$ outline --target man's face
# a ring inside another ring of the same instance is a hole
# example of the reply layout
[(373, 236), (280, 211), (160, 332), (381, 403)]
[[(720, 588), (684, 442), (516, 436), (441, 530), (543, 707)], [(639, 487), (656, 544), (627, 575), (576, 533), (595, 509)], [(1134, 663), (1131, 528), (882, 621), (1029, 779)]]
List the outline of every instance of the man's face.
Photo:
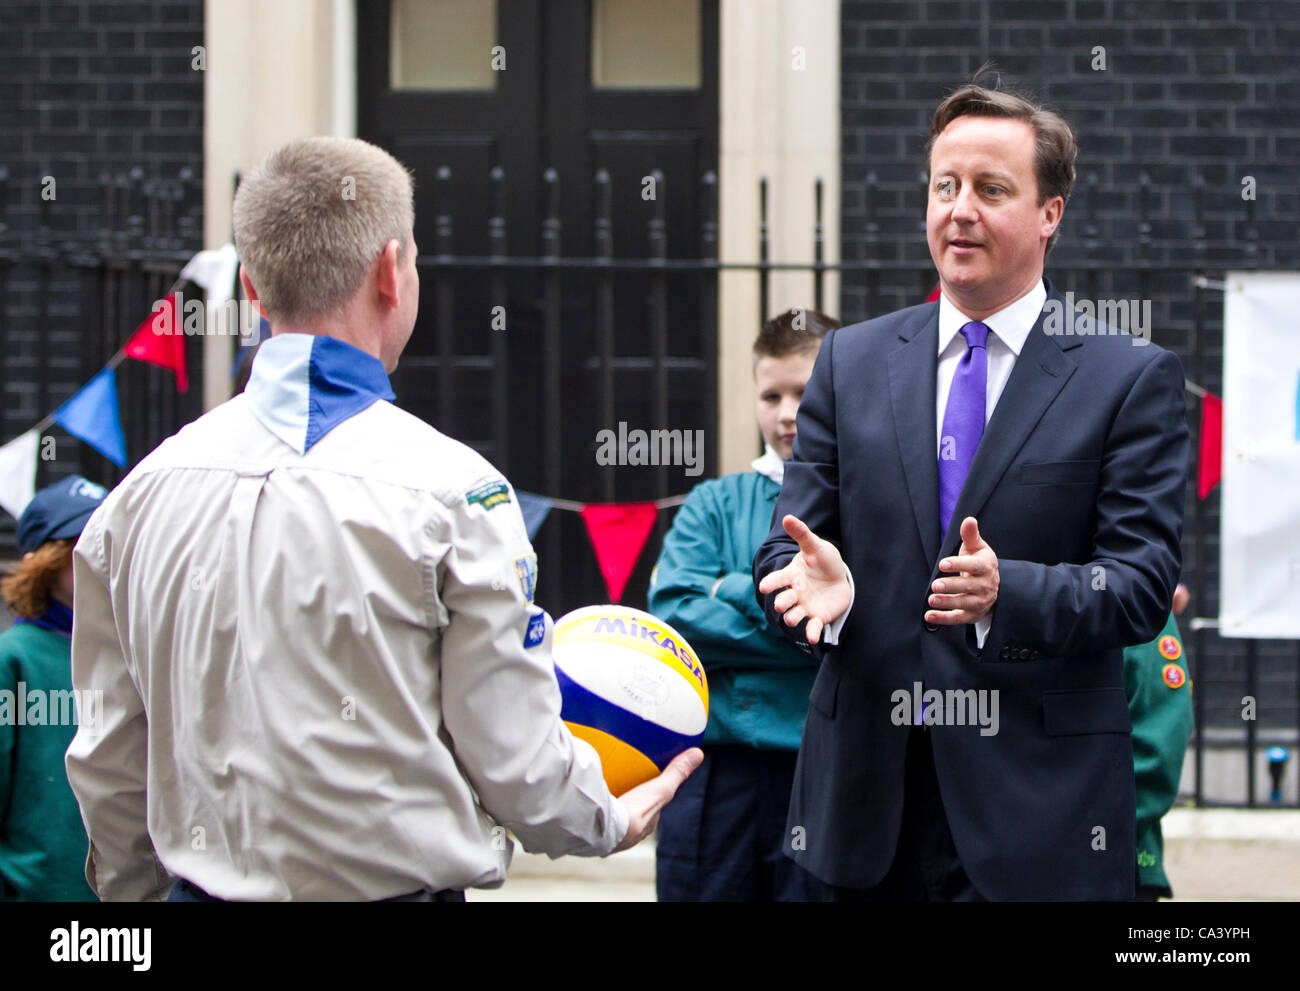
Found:
[(796, 432), (796, 414), (816, 359), (816, 352), (806, 353), (797, 352), (780, 357), (761, 357), (755, 367), (757, 417), (764, 440), (786, 461), (792, 456), (792, 447)]
[(1033, 171), (1035, 135), (1031, 126), (1020, 120), (962, 115), (949, 123), (936, 139), (931, 152), (927, 223), (928, 244), (946, 296), (969, 316), (979, 320), (1016, 300), (1042, 278), (1045, 242), (1060, 221), (1063, 200), (1056, 196), (1039, 206), (1037, 182)]

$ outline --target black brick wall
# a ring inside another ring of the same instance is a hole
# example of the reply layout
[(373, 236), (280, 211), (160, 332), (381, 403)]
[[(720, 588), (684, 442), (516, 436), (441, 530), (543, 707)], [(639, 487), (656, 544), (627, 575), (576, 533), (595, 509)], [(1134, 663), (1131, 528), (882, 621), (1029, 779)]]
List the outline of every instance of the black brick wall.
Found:
[[(992, 58), (1005, 85), (1029, 90), (1070, 120), (1080, 137), (1079, 179), (1047, 270), (1063, 289), (1110, 298), (1152, 297), (1156, 342), (1179, 353), (1190, 376), (1221, 395), (1222, 296), (1206, 292), (1206, 311), (1198, 326), (1189, 271), (1167, 270), (1181, 264), (1217, 275), (1227, 268), (1298, 268), (1300, 259), (1300, 3), (1283, 0), (898, 0), (891, 2), (842, 1), (843, 258), (916, 263), (908, 272), (849, 273), (843, 281), (842, 316), (849, 322), (918, 302), (935, 280), (924, 238), (923, 158), (930, 116), (939, 100)], [(1194, 675), (1208, 705), (1207, 724), (1239, 729), (1246, 678), (1245, 645), (1208, 633)], [(1191, 614), (1215, 616), (1218, 609), (1218, 494), (1198, 506), (1194, 488), (1188, 494), (1184, 579), (1194, 592)], [(1259, 729), (1293, 732), (1297, 724), (1297, 644), (1261, 640), (1259, 648)], [(1070, 265), (1087, 258), (1111, 263), (1092, 285)], [(1147, 174), (1149, 240), (1140, 237), (1141, 174)], [(1258, 191), (1253, 213), (1241, 195), (1243, 176), (1255, 176)], [(1193, 182), (1205, 182), (1203, 229), (1198, 229)], [(1093, 46), (1105, 46), (1106, 71), (1092, 70)], [(1200, 403), (1188, 395), (1195, 452)], [(1091, 217), (1084, 179), (1097, 175)], [(1143, 258), (1166, 269), (1142, 277)]]
[[(201, 183), (203, 172), (203, 74), (192, 69), (192, 48), (203, 43), (204, 0), (155, 0), (127, 3), (92, 0), (0, 0), (0, 169), (8, 169), (8, 181), (0, 184), (0, 337), (4, 366), (0, 379), (0, 444), (30, 427), (80, 387), (135, 326), (107, 326), (103, 343), (86, 339), (100, 314), (86, 311), (96, 297), (85, 292), (93, 271), (73, 264), (73, 257), (106, 247), (117, 257), (197, 250), (201, 245)], [(105, 463), (94, 452), (55, 429), (57, 458), (41, 465), (38, 485), (76, 471), (103, 476)], [(181, 195), (174, 203), (170, 238), (160, 239), (151, 218), (149, 192)], [(134, 174), (134, 181), (114, 194), (114, 216), (106, 215), (105, 175), (113, 180)], [(12, 519), (0, 511), (0, 558), (11, 553)], [(43, 176), (55, 178), (57, 198), (44, 204), (40, 195)], [(32, 262), (43, 247), (57, 259), (44, 269)], [(128, 396), (122, 395), (123, 417), (129, 416)], [(126, 369), (119, 369), (119, 388), (124, 390)], [(149, 315), (148, 300), (138, 318)], [(103, 241), (106, 225), (113, 237)], [(189, 182), (178, 181), (189, 169)]]

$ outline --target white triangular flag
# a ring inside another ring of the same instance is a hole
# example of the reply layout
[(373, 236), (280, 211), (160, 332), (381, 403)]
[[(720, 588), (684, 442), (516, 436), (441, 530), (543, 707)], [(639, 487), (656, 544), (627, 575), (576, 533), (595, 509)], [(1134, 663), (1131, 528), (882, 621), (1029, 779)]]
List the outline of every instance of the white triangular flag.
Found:
[(180, 278), (192, 281), (204, 289), (209, 303), (223, 303), (234, 294), (234, 280), (238, 264), (238, 258), (233, 244), (227, 243), (218, 249), (201, 251), (194, 255), (181, 271)]
[(207, 333), (218, 334), (232, 334), (240, 332), (232, 313), (223, 320), (226, 303), (234, 296), (234, 282), (239, 262), (234, 245), (227, 243), (218, 249), (199, 251), (182, 270), (179, 277), (192, 281), (204, 289), (206, 295)]
[(35, 493), (35, 486), (39, 432), (33, 428), (0, 448), (0, 506), (11, 514), (15, 519), (19, 518)]

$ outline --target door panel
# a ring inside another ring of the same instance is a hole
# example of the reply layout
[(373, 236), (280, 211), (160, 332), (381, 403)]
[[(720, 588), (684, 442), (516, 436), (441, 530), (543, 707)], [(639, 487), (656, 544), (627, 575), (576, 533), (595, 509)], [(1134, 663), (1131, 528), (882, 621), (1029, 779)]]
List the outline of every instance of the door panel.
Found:
[[(542, 232), (553, 197), (561, 257), (590, 259), (596, 252), (596, 171), (608, 169), (614, 258), (651, 258), (651, 224), (662, 209), (664, 253), (670, 259), (698, 258), (702, 218), (698, 195), (701, 176), (717, 167), (717, 0), (699, 0), (699, 87), (593, 89), (592, 79), (593, 0), (497, 0), (497, 40), (506, 61), (493, 90), (391, 89), (390, 0), (358, 0), (359, 135), (390, 150), (414, 172), (416, 183), (416, 234), (422, 256), (420, 317), (393, 381), (400, 405), (492, 459), (518, 488), (576, 501), (628, 501), (684, 492), (700, 480), (680, 468), (604, 467), (595, 464), (596, 433), (626, 420), (630, 429), (705, 429), (706, 474), (714, 471), (716, 424), (703, 420), (716, 406), (716, 351), (700, 328), (698, 272), (619, 271), (613, 274), (612, 372), (606, 375), (596, 293), (600, 277), (588, 267), (555, 268), (537, 260), (548, 246)], [(539, 602), (555, 613), (607, 598), (583, 525), (574, 513), (553, 512), (539, 535)], [(647, 577), (672, 512), (665, 511), (623, 599), (644, 606)], [(499, 212), (511, 266), (494, 269), (481, 263), (504, 243), (493, 239), (492, 218)], [(665, 315), (655, 316), (656, 279), (663, 279)], [(654, 199), (644, 198), (645, 178), (659, 172)], [(493, 330), (494, 307), (504, 307), (506, 330)], [(552, 197), (542, 175), (552, 168), (559, 194)], [(444, 251), (454, 264), (429, 264)], [(548, 297), (558, 318), (546, 325)], [(407, 64), (405, 74), (418, 79), (422, 68)]]

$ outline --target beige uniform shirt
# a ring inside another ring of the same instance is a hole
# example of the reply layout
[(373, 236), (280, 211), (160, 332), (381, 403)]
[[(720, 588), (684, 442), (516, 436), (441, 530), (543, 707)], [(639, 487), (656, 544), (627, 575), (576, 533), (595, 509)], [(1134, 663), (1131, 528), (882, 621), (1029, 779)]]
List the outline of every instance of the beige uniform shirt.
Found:
[[(381, 399), (335, 426), (303, 453), (268, 429), (249, 393), (218, 407), (160, 446), (117, 487), (93, 516), (76, 547), (73, 668), (75, 688), (103, 693), (98, 726), (80, 728), (67, 756), (67, 770), (91, 839), (87, 877), (103, 899), (163, 898), (178, 876), (223, 899), (379, 899), (425, 889), (495, 886), (505, 878), (514, 833), (528, 851), (605, 856), (623, 839), (628, 815), (606, 789), (596, 753), (564, 727), (550, 650), (551, 622), (531, 601), (536, 563), (512, 489), (490, 465), (471, 450)], [(260, 395), (274, 400), (276, 381), (263, 382)]]

